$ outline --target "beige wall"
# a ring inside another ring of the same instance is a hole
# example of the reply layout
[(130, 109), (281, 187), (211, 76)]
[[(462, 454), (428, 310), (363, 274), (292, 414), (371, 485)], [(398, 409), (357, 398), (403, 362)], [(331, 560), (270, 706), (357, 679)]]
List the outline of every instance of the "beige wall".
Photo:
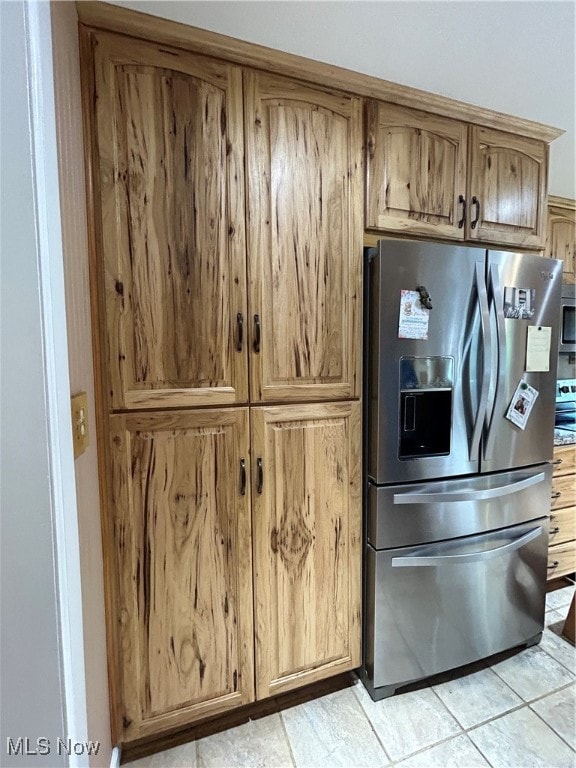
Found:
[(101, 536), (95, 418), (91, 327), (90, 322), (86, 209), (77, 19), (75, 2), (52, 2), (52, 32), (57, 128), (57, 140), (68, 340), (70, 387), (72, 395), (84, 390), (88, 393), (90, 443), (86, 452), (75, 460), (75, 468), (80, 546), (88, 734), (88, 739), (101, 741), (98, 756), (90, 758), (93, 766), (109, 766), (111, 750), (108, 695)]

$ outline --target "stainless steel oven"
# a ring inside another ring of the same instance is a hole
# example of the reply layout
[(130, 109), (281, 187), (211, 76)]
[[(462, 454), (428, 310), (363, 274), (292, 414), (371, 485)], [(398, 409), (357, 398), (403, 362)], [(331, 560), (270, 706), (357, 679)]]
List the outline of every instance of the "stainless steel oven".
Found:
[(562, 288), (560, 327), (560, 335), (559, 352), (576, 354), (576, 318), (575, 314), (576, 310), (575, 285), (564, 284)]

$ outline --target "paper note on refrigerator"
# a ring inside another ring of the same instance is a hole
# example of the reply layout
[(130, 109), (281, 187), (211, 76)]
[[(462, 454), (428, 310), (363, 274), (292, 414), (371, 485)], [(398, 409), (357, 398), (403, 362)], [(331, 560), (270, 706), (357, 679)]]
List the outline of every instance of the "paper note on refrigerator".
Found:
[(420, 295), (418, 291), (407, 290), (401, 289), (399, 320), (398, 338), (411, 339), (427, 340), (428, 336), (429, 310), (421, 306)]
[(536, 389), (529, 385), (522, 379), (516, 389), (505, 417), (523, 430), (524, 430), (535, 401), (539, 393)]
[(539, 326), (529, 326), (527, 330), (526, 361), (526, 372), (548, 372), (550, 368), (551, 327)]

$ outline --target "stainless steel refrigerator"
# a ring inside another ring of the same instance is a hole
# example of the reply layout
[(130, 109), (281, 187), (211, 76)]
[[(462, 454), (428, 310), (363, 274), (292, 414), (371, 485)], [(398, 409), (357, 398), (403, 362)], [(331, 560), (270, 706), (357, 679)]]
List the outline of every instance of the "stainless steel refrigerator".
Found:
[(421, 242), (381, 240), (368, 267), (365, 416), (366, 420), (365, 569), (365, 600), (363, 681), (375, 700), (391, 694), (404, 684), (478, 660), (511, 647), (538, 642), (543, 629), (555, 401), (555, 385), (562, 272), (561, 262), (533, 255)]

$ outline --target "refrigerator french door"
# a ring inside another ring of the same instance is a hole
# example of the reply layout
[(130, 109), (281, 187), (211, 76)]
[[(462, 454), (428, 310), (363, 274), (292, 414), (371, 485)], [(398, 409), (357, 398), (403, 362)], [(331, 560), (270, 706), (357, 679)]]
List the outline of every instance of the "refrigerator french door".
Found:
[(366, 450), (365, 635), (364, 681), (374, 699), (393, 693), (398, 686), (484, 657), (513, 646), (537, 641), (543, 627), (548, 521), (550, 502), (556, 363), (562, 263), (534, 255), (419, 242), (382, 240), (369, 268), (367, 333)]

